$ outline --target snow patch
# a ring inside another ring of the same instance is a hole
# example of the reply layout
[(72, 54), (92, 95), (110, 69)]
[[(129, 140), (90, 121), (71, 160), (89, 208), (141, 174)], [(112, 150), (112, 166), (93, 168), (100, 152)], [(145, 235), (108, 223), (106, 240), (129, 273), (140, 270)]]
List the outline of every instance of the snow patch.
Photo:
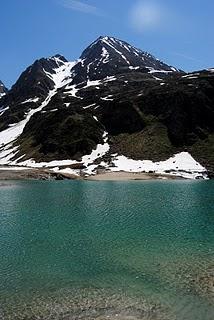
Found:
[(83, 109), (87, 109), (92, 107), (97, 105), (95, 104), (97, 103), (92, 103), (94, 104), (91, 104), (87, 106), (83, 107)]
[(153, 68), (149, 67), (146, 67), (146, 69), (149, 69), (149, 73), (151, 74), (156, 73), (163, 73), (168, 74), (173, 72), (171, 71), (161, 70), (157, 70)]
[(95, 121), (99, 122), (98, 121), (98, 118), (95, 116), (92, 117), (96, 120)]
[(193, 159), (193, 157), (187, 152), (182, 152), (177, 154), (165, 161), (155, 162), (148, 160), (133, 160), (128, 158), (124, 156), (118, 156), (113, 159), (114, 168), (113, 166), (110, 171), (115, 171), (138, 172), (142, 172), (162, 174), (168, 174), (189, 179), (197, 179), (199, 178), (204, 179), (208, 178), (206, 169)]
[[(32, 168), (48, 168), (55, 171), (55, 172), (59, 172), (73, 174), (79, 175), (80, 174), (80, 170), (73, 170), (69, 168), (63, 168), (63, 169), (59, 167), (64, 167), (73, 165), (74, 164), (82, 164), (87, 168), (82, 170), (85, 174), (89, 175), (91, 174), (95, 174), (94, 170), (99, 166), (93, 162), (96, 160), (104, 156), (110, 149), (110, 147), (108, 143), (108, 133), (104, 131), (103, 136), (103, 144), (97, 144), (96, 149), (92, 150), (91, 154), (83, 156), (81, 160), (80, 161), (72, 160), (59, 160), (48, 162), (43, 162), (37, 163), (32, 159), (27, 160), (22, 162), (12, 161), (10, 162), (11, 157), (10, 155), (6, 162), (2, 163), (0, 160), (0, 164), (8, 164), (8, 165), (12, 166), (16, 166)], [(95, 117), (93, 118), (97, 121), (99, 120)], [(12, 156), (14, 156), (15, 149), (14, 151)]]
[(186, 78), (193, 79), (198, 78), (199, 75), (200, 77), (200, 73), (190, 73), (192, 74), (183, 75), (182, 78)]
[(140, 69), (139, 65), (138, 67), (129, 66), (129, 69), (132, 70), (136, 70)]
[(99, 86), (101, 84), (101, 80), (99, 80), (89, 81), (91, 80), (87, 81), (87, 87), (94, 86)]
[(109, 53), (104, 46), (102, 49), (102, 55), (101, 53), (102, 57), (102, 62), (105, 64), (109, 62), (109, 57), (110, 57)]
[(0, 166), (0, 171), (3, 170), (4, 171), (8, 171), (9, 169), (9, 171), (13, 170), (14, 172), (14, 170), (17, 171), (27, 170), (31, 169), (31, 168), (16, 166)]
[(66, 94), (74, 97), (80, 99), (82, 99), (82, 97), (77, 96), (77, 94), (79, 90), (80, 89), (76, 89), (76, 85), (69, 85), (71, 86), (66, 86), (66, 87), (65, 89), (70, 91), (66, 91)]
[(106, 96), (108, 97), (102, 97), (99, 99), (106, 101), (112, 101), (115, 100), (111, 98), (114, 96), (110, 95)]
[(87, 168), (83, 171), (87, 174), (95, 174), (94, 170), (97, 168), (97, 165), (94, 165), (94, 161), (99, 158), (103, 157), (110, 149), (110, 147), (107, 141), (108, 141), (108, 133), (106, 132), (104, 132), (103, 137), (104, 144), (98, 144), (95, 150), (92, 150), (92, 153), (89, 155), (83, 156), (82, 161), (82, 162)]
[(21, 104), (32, 103), (33, 102), (34, 103), (39, 101), (40, 99), (37, 97), (33, 98), (31, 98), (26, 100), (23, 102), (21, 102)]
[(118, 50), (114, 47), (115, 46), (109, 43), (111, 42), (108, 42), (104, 37), (103, 42), (113, 49), (114, 51), (118, 53), (127, 64), (130, 65), (130, 63), (124, 55)]
[(4, 93), (0, 93), (0, 99), (7, 94), (3, 92)]
[(76, 170), (69, 168), (60, 169), (59, 167), (56, 167), (50, 170), (56, 173), (68, 174), (71, 175), (78, 176), (80, 175), (80, 171), (79, 173), (80, 170)]

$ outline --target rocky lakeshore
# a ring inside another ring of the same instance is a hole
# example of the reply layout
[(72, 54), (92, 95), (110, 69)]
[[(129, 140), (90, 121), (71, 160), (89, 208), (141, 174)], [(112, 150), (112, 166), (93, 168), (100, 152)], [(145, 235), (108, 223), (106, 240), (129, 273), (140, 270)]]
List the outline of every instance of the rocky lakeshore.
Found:
[(40, 169), (28, 168), (20, 170), (19, 168), (15, 169), (6, 168), (2, 169), (0, 167), (0, 180), (56, 180), (73, 179), (71, 180), (80, 179), (77, 176), (69, 174), (63, 173), (59, 173), (46, 169)]

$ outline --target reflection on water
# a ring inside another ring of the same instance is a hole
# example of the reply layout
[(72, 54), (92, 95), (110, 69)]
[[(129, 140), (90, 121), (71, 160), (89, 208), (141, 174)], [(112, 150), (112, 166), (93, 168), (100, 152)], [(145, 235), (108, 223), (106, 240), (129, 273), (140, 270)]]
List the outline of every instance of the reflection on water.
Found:
[(0, 318), (7, 319), (138, 319), (214, 320), (214, 315), (214, 185), (213, 181), (192, 182), (187, 181), (103, 182), (44, 182), (14, 182), (0, 188), (0, 260)]

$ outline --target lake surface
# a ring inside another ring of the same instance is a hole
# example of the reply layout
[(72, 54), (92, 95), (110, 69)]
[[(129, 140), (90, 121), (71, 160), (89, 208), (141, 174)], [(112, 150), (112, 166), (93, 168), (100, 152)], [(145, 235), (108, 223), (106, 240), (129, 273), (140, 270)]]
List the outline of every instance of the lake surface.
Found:
[(0, 182), (0, 319), (8, 320), (31, 319), (94, 319), (197, 320), (214, 320), (214, 181), (147, 181), (125, 182), (57, 181), (53, 182), (27, 181), (11, 182)]

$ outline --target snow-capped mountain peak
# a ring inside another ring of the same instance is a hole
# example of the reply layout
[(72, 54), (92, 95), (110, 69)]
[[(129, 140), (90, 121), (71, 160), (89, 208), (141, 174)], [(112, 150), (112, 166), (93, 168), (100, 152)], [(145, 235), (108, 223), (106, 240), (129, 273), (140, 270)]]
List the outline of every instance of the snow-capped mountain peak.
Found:
[(113, 37), (105, 36), (101, 36), (85, 49), (80, 57), (79, 61), (73, 70), (74, 77), (73, 80), (73, 84), (77, 84), (83, 82), (103, 79), (109, 76), (131, 72), (134, 70), (146, 73), (170, 73), (179, 71), (179, 70), (160, 61), (150, 54), (134, 47), (126, 42)]
[(152, 55), (133, 46), (126, 42), (116, 38), (107, 36), (101, 36), (87, 48), (84, 51), (81, 56), (81, 59), (97, 58), (97, 55), (100, 54), (104, 59), (101, 60), (106, 59), (108, 54), (109, 62), (113, 59), (113, 61), (125, 66), (141, 67), (150, 68), (154, 68), (158, 70), (171, 71), (179, 71), (175, 68), (171, 67), (157, 59)]

